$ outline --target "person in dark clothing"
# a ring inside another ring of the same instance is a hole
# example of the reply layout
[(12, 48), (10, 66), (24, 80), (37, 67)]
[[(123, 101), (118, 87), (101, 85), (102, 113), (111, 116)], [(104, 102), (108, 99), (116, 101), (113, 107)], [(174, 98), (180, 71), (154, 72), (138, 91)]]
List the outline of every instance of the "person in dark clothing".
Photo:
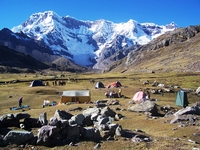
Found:
[(18, 101), (19, 105), (20, 108), (22, 105), (22, 101), (23, 97), (20, 97)]
[(147, 89), (146, 94), (146, 99), (150, 99), (150, 93)]

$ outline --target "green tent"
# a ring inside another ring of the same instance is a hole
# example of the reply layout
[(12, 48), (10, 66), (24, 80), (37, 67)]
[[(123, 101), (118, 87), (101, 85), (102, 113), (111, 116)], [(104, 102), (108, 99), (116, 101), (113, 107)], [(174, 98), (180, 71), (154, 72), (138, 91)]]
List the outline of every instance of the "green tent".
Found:
[(187, 92), (183, 91), (184, 90), (179, 90), (176, 97), (176, 101), (175, 104), (179, 106), (181, 106), (185, 108), (187, 105), (188, 107), (189, 102), (188, 104)]

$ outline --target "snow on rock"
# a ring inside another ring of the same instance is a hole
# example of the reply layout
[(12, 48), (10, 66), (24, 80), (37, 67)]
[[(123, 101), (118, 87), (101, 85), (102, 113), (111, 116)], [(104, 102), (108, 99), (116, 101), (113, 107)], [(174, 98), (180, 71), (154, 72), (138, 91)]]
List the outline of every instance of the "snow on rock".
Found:
[[(70, 16), (62, 17), (58, 15), (52, 11), (46, 11), (33, 14), (22, 24), (14, 27), (11, 30), (16, 33), (17, 32), (22, 32), (31, 38), (38, 40), (43, 40), (52, 50), (55, 54), (59, 54), (71, 60), (80, 65), (85, 66), (93, 66), (98, 63), (102, 61), (102, 56), (106, 57), (102, 53), (107, 52), (111, 54), (107, 57), (114, 54), (117, 50), (121, 50), (125, 47), (133, 46), (134, 44), (141, 45), (147, 44), (149, 42), (153, 39), (169, 31), (172, 31), (178, 27), (172, 22), (171, 24), (165, 25), (160, 26), (153, 23), (140, 23), (136, 21), (131, 19), (127, 22), (123, 23), (115, 23), (107, 20), (85, 21), (78, 20)], [(123, 40), (117, 40), (120, 36)], [(113, 45), (115, 45), (115, 49), (112, 49)], [(70, 56), (64, 54), (71, 54)], [(97, 65), (97, 69), (100, 69)]]

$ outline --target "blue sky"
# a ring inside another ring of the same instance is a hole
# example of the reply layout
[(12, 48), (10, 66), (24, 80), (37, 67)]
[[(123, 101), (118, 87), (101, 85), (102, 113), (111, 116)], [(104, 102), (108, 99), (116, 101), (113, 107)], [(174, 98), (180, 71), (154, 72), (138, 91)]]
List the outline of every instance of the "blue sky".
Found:
[(66, 16), (68, 15), (75, 18), (79, 20), (88, 20), (92, 21), (101, 19), (105, 19), (111, 21), (115, 23), (126, 22), (131, 19), (135, 20), (141, 23), (148, 22), (152, 22), (159, 25), (165, 25), (174, 22), (180, 27), (186, 27), (190, 25), (200, 25), (200, 0), (0, 0), (0, 29), (5, 27), (11, 29), (11, 28), (20, 24), (28, 19), (30, 15), (38, 12), (42, 12), (46, 11), (51, 10), (55, 12), (60, 16)]

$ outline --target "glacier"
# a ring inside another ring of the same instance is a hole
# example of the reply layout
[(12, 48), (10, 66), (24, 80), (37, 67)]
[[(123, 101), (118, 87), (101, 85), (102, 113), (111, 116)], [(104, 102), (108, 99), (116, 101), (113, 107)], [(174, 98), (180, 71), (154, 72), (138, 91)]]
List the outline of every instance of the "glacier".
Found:
[[(169, 24), (165, 25), (157, 25), (154, 23), (140, 23), (132, 19), (131, 18), (128, 22), (116, 23), (106, 20), (85, 21), (79, 20), (69, 16), (62, 17), (52, 11), (45, 11), (32, 14), (25, 22), (11, 29), (14, 33), (21, 32), (25, 34), (29, 37), (35, 40), (42, 40), (46, 45), (50, 47), (55, 54), (59, 54), (73, 61), (77, 64), (88, 67), (93, 67), (97, 69), (103, 69), (106, 65), (96, 65), (104, 62), (101, 61), (109, 57), (114, 54), (118, 51), (123, 51), (123, 49), (134, 45), (142, 45), (146, 44), (155, 38), (167, 32), (172, 31), (178, 28), (173, 22)], [(106, 53), (110, 55), (106, 55)]]

